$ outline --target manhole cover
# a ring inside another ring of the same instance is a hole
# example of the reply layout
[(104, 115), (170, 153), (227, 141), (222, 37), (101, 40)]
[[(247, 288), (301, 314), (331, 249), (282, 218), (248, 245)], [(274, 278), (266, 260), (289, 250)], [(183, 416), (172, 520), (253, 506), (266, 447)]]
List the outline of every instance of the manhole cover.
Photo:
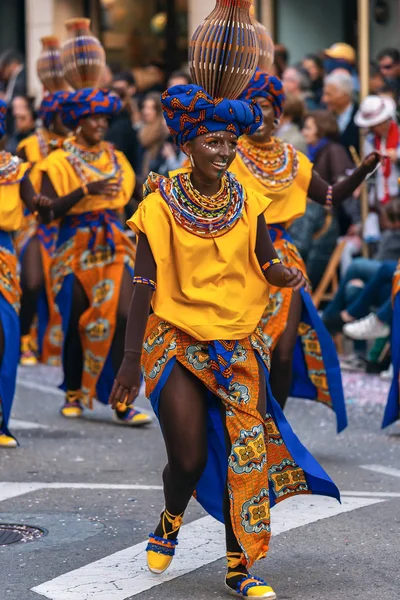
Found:
[(27, 542), (36, 540), (44, 536), (47, 532), (43, 529), (26, 525), (6, 524), (0, 524), (0, 546), (4, 546), (21, 542)]

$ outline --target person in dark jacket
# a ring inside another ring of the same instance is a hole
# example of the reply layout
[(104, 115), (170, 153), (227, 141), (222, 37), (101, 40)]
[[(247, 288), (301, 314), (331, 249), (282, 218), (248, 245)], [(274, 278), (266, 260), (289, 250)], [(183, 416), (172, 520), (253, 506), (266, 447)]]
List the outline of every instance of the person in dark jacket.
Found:
[(122, 103), (122, 110), (116, 115), (111, 118), (106, 140), (112, 143), (116, 149), (124, 153), (129, 162), (136, 173), (140, 172), (140, 150), (136, 132), (133, 126), (132, 109), (132, 99), (135, 93), (135, 82), (132, 74), (123, 72), (115, 76), (112, 85), (112, 90), (120, 96)]
[[(336, 245), (340, 230), (337, 211), (333, 211), (313, 202), (309, 202), (304, 216), (299, 219), (292, 225), (290, 232), (306, 264), (308, 274), (313, 287), (317, 287), (320, 281)], [(348, 174), (353, 165), (346, 151), (338, 141), (339, 131), (335, 117), (328, 111), (321, 110), (310, 114), (306, 119), (302, 133), (307, 145), (307, 156), (314, 165), (314, 169), (324, 180), (333, 185)]]
[(333, 72), (325, 78), (324, 87), (323, 101), (326, 105), (328, 110), (334, 114), (339, 128), (339, 142), (346, 148), (351, 158), (352, 154), (351, 148), (354, 148), (359, 154), (360, 136), (359, 130), (354, 121), (354, 117), (358, 109), (357, 104), (353, 101), (354, 86), (352, 76), (345, 71), (340, 71)]

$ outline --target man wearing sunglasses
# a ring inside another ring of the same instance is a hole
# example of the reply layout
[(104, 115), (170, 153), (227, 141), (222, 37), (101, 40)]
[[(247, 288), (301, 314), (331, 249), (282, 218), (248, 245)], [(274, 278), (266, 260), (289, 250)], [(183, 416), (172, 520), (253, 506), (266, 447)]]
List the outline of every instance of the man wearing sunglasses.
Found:
[(377, 59), (378, 59), (380, 71), (385, 81), (396, 93), (397, 103), (400, 99), (400, 52), (395, 48), (386, 48), (379, 53)]

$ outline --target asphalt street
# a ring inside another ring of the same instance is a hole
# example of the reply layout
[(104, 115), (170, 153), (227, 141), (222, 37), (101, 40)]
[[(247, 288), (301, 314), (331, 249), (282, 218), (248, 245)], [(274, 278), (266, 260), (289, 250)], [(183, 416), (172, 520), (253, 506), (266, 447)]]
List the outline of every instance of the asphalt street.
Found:
[[(163, 504), (161, 473), (165, 463), (165, 452), (157, 422), (141, 430), (118, 426), (111, 421), (111, 409), (100, 406), (90, 415), (78, 421), (66, 421), (58, 413), (63, 398), (57, 390), (59, 371), (50, 368), (20, 369), (12, 426), (21, 444), (17, 450), (0, 450), (0, 523), (24, 524), (42, 529), (45, 535), (39, 539), (0, 547), (0, 600), (39, 600), (46, 597), (55, 600), (188, 600), (219, 600), (227, 597), (223, 585), (225, 567), (222, 529), (193, 500), (186, 515), (180, 543), (171, 571), (161, 578), (149, 574), (145, 568), (144, 551), (146, 537), (156, 526)], [(399, 600), (400, 504), (400, 425), (383, 432), (380, 427), (388, 385), (377, 377), (344, 375), (350, 425), (346, 432), (337, 437), (333, 414), (312, 402), (294, 399), (289, 402), (287, 416), (297, 433), (339, 486), (343, 495), (342, 505), (327, 499), (308, 497), (284, 502), (272, 512), (273, 537), (268, 559), (257, 564), (252, 573), (268, 579), (280, 600), (366, 600), (372, 599)], [(137, 404), (150, 411), (150, 404), (141, 396)]]

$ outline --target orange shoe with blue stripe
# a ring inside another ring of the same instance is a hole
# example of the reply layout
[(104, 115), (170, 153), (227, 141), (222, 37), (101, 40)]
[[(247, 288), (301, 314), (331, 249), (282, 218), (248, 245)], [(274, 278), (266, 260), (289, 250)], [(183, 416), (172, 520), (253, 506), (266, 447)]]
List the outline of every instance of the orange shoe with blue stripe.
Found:
[(23, 366), (34, 366), (38, 364), (38, 360), (35, 351), (35, 346), (33, 340), (29, 334), (21, 337), (21, 349), (20, 364)]
[(178, 543), (178, 539), (168, 539), (168, 537), (178, 533), (182, 524), (183, 514), (175, 516), (165, 510), (161, 516), (161, 525), (163, 532), (163, 536), (161, 537), (154, 534), (150, 534), (147, 549), (146, 547), (147, 557), (147, 562), (149, 570), (155, 574), (162, 574), (167, 570), (171, 563), (175, 554), (175, 550)]
[(140, 427), (152, 423), (152, 417), (148, 414), (132, 407), (128, 407), (123, 402), (117, 406), (117, 409), (114, 414), (114, 421), (121, 425), (133, 427)]
[(18, 444), (15, 438), (0, 431), (0, 448), (15, 448), (19, 445)]

